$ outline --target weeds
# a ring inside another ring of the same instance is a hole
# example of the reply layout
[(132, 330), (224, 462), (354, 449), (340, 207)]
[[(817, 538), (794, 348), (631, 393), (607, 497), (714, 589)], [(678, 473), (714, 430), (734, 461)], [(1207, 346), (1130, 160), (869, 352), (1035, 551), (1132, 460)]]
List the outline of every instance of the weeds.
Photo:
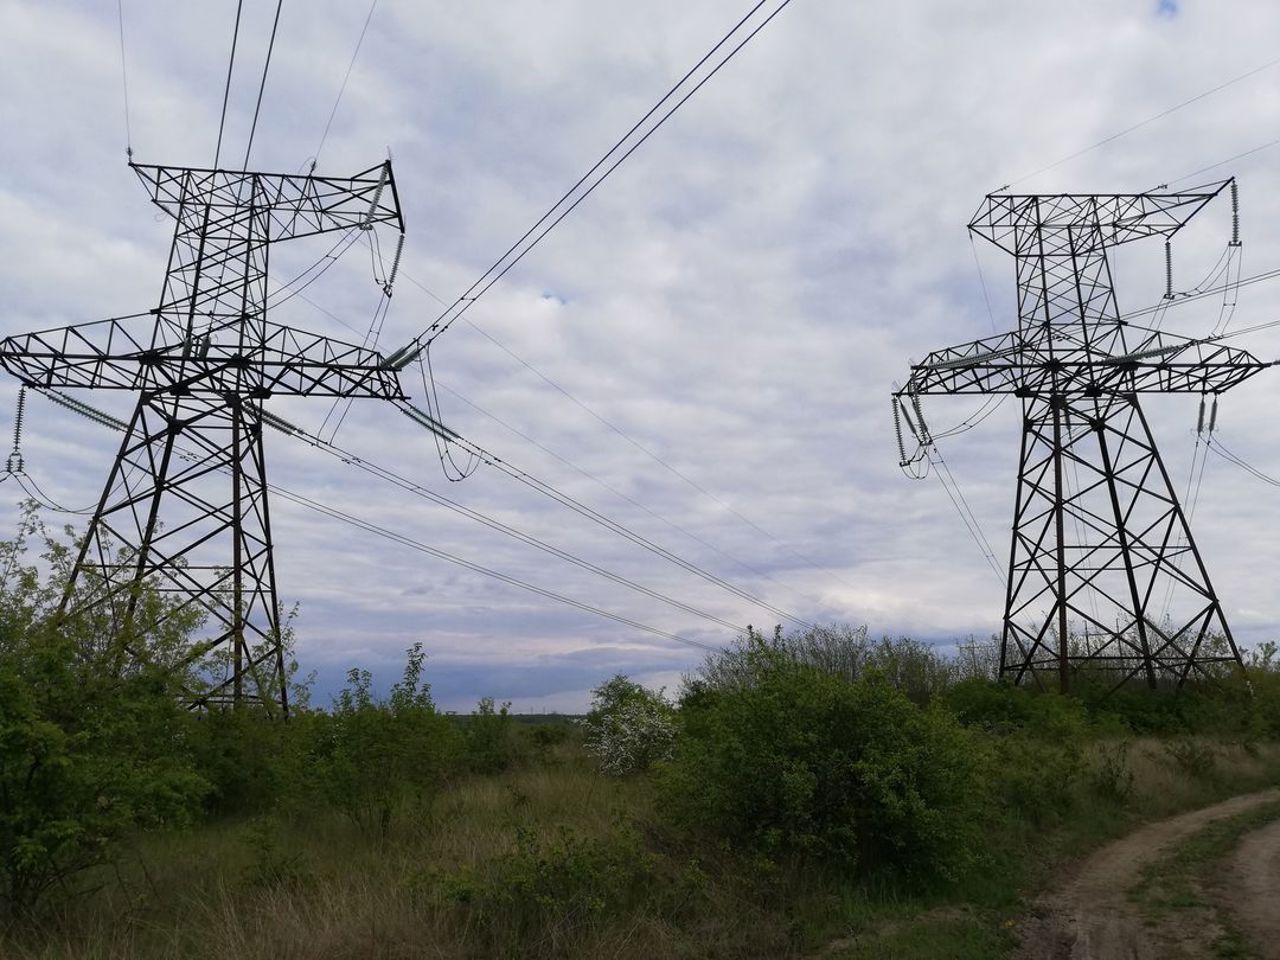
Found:
[(1217, 759), (1214, 751), (1202, 740), (1191, 737), (1181, 737), (1170, 741), (1164, 745), (1165, 752), (1180, 770), (1197, 779), (1210, 780), (1215, 776)]
[(1128, 760), (1131, 742), (1126, 739), (1107, 743), (1099, 743), (1097, 760), (1089, 775), (1090, 786), (1097, 796), (1118, 805), (1126, 804), (1134, 793), (1134, 775)]

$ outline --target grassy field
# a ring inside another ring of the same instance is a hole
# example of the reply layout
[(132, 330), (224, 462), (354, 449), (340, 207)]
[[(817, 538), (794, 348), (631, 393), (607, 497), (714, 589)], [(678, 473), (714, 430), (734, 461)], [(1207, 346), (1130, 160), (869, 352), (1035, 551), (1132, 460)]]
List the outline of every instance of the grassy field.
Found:
[(1092, 741), (1061, 813), (1046, 818), (995, 816), (982, 861), (965, 881), (922, 893), (889, 883), (853, 882), (800, 866), (753, 860), (712, 843), (694, 843), (665, 829), (649, 777), (601, 777), (576, 742), (561, 743), (536, 762), (497, 775), (461, 777), (414, 814), (398, 818), (383, 837), (331, 812), (316, 811), (213, 821), (190, 829), (148, 832), (135, 838), (123, 860), (93, 876), (96, 892), (67, 902), (37, 930), (11, 930), (3, 955), (18, 958), (258, 958), (675, 957), (996, 958), (1013, 947), (1022, 903), (1065, 862), (1137, 823), (1280, 780), (1280, 747), (1182, 738)]

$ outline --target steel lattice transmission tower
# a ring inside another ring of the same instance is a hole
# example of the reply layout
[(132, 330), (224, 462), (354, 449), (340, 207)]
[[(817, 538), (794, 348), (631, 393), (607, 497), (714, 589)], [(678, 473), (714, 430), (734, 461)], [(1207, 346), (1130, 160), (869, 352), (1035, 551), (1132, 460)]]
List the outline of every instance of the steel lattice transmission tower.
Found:
[(1214, 339), (1190, 339), (1126, 323), (1119, 315), (1108, 254), (1116, 246), (1149, 237), (1171, 237), (1212, 199), (1234, 181), (1222, 181), (1186, 192), (1125, 195), (988, 195), (968, 229), (1015, 257), (1019, 327), (1013, 332), (934, 352), (912, 368), (907, 386), (895, 394), (895, 416), (903, 415), (924, 446), (932, 442), (920, 413), (919, 397), (929, 394), (1014, 394), (1022, 405), (1022, 435), (1001, 645), (1001, 676), (1018, 681), (1050, 671), (1066, 691), (1073, 670), (1085, 665), (1112, 672), (1117, 686), (1137, 677), (1154, 688), (1160, 680), (1181, 683), (1213, 662), (1241, 663), (1239, 653), (1140, 403), (1143, 393), (1219, 394), (1268, 366), (1243, 350), (1226, 347)]
[(133, 391), (139, 396), (77, 558), (64, 604), (66, 614), (94, 612), (109, 619), (116, 636), (128, 636), (144, 583), (159, 583), (180, 610), (195, 605), (203, 615), (205, 638), (184, 655), (190, 664), (214, 651), (225, 658), (225, 669), (188, 694), (193, 706), (213, 705), (255, 698), (288, 713), (262, 429), (274, 420), (263, 404), (277, 395), (403, 400), (397, 374), (377, 351), (268, 321), (267, 281), (271, 247), (286, 240), (389, 224), (404, 232), (390, 161), (348, 178), (129, 164), (156, 205), (176, 223), (159, 307), (135, 318), (104, 320), (6, 338), (0, 345), (0, 363), (26, 385), (44, 389), (86, 388)]

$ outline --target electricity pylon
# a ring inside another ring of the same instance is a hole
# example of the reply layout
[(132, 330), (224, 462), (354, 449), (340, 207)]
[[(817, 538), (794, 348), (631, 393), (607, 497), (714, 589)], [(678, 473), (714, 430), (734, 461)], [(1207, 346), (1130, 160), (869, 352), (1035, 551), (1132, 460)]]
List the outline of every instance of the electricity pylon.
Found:
[(1212, 338), (1191, 339), (1133, 325), (1120, 319), (1108, 257), (1109, 249), (1150, 236), (1170, 237), (1230, 184), (1230, 179), (1185, 192), (1126, 195), (988, 195), (968, 228), (1015, 257), (1019, 326), (1013, 332), (938, 351), (912, 366), (908, 384), (895, 394), (895, 416), (903, 416), (923, 446), (932, 443), (918, 403), (925, 394), (1014, 394), (1022, 403), (1022, 438), (1001, 643), (1001, 676), (1018, 681), (1051, 671), (1065, 692), (1074, 670), (1084, 666), (1111, 672), (1118, 686), (1137, 677), (1153, 688), (1162, 680), (1180, 684), (1217, 661), (1240, 665), (1240, 655), (1139, 401), (1144, 393), (1198, 393), (1216, 396), (1270, 365)]
[(347, 178), (129, 164), (155, 204), (176, 223), (160, 304), (148, 313), (13, 336), (0, 343), (0, 364), (28, 386), (45, 389), (87, 388), (136, 391), (136, 406), (79, 551), (63, 605), (65, 614), (104, 612), (116, 636), (128, 638), (145, 583), (174, 596), (174, 611), (196, 608), (207, 637), (185, 652), (185, 665), (219, 653), (226, 666), (187, 695), (194, 707), (239, 702), (250, 696), (287, 715), (288, 706), (267, 488), (263, 425), (274, 421), (263, 405), (276, 395), (404, 400), (397, 374), (377, 351), (268, 321), (267, 271), (271, 247), (279, 242), (338, 231), (369, 230), (386, 223), (404, 230), (390, 161)]

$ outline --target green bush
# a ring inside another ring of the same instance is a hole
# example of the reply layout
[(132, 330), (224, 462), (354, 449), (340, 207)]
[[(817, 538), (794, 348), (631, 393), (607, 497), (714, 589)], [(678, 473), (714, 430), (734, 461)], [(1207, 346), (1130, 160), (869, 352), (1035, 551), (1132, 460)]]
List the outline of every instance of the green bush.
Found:
[(650, 769), (655, 763), (670, 758), (676, 734), (674, 710), (661, 691), (653, 692), (619, 674), (593, 690), (592, 708), (582, 722), (584, 730), (584, 747), (597, 761), (602, 772), (612, 776), (627, 776)]
[(1128, 757), (1131, 744), (1127, 739), (1099, 744), (1097, 761), (1089, 776), (1094, 793), (1105, 800), (1120, 804), (1127, 802), (1133, 793), (1134, 783), (1134, 775), (1129, 766)]
[(682, 733), (672, 762), (661, 772), (662, 806), (677, 824), (722, 837), (728, 843), (776, 858), (812, 859), (845, 871), (888, 868), (918, 879), (953, 876), (969, 861), (976, 847), (975, 825), (981, 798), (980, 744), (943, 710), (918, 708), (901, 692), (874, 675), (856, 682), (801, 664), (758, 637), (740, 648), (736, 686), (717, 690), (696, 679), (688, 685), (681, 712)]
[(871, 640), (866, 625), (831, 624), (814, 626), (785, 635), (778, 625), (770, 638), (749, 626), (745, 635), (737, 638), (728, 648), (711, 653), (700, 668), (700, 680), (713, 689), (730, 689), (744, 682), (744, 651), (753, 646), (765, 646), (798, 663), (853, 681), (874, 674), (902, 691), (917, 704), (925, 705), (948, 688), (960, 674), (957, 663), (938, 653), (932, 645), (904, 637)]
[(1076, 792), (1072, 789), (1084, 774), (1084, 759), (1081, 743), (1073, 739), (1054, 740), (1019, 732), (1010, 732), (991, 738), (992, 764), (990, 776), (990, 788), (999, 815), (1014, 814), (1037, 826), (1057, 821), (1072, 808), (1076, 800)]
[(1088, 724), (1088, 715), (1084, 704), (1077, 698), (983, 679), (967, 679), (957, 683), (946, 693), (945, 702), (961, 723), (995, 733), (1020, 732), (1044, 740), (1077, 742), (1085, 736)]
[(511, 767), (518, 754), (518, 744), (509, 710), (510, 704), (505, 702), (498, 707), (492, 697), (484, 697), (479, 701), (475, 712), (467, 718), (463, 727), (463, 736), (466, 764), (473, 771), (486, 774), (498, 773)]
[(515, 850), (478, 870), (470, 870), (441, 879), (438, 886), (445, 898), (454, 901), (467, 918), (468, 927), (480, 933), (491, 953), (526, 956), (562, 956), (567, 945), (589, 931), (600, 928), (632, 904), (647, 897), (654, 872), (654, 857), (645, 852), (638, 836), (627, 829), (607, 838), (584, 838), (563, 827), (553, 838), (544, 838), (523, 827), (516, 828)]
[(385, 838), (394, 817), (407, 811), (424, 813), (456, 765), (460, 745), (453, 725), (435, 710), (428, 685), (422, 678), (425, 656), (419, 643), (409, 649), (402, 680), (393, 686), (388, 698), (380, 699), (372, 693), (372, 678), (367, 671), (353, 669), (330, 714), (311, 716), (308, 726), (313, 742), (310, 752), (309, 771), (313, 792), (323, 797), (362, 828)]
[(1210, 780), (1216, 775), (1216, 756), (1212, 748), (1202, 741), (1191, 737), (1181, 737), (1170, 741), (1164, 745), (1165, 753), (1181, 771), (1197, 779)]
[(188, 745), (192, 719), (178, 703), (176, 678), (152, 663), (183, 644), (196, 623), (149, 586), (145, 588), (128, 642), (132, 658), (123, 656), (123, 637), (101, 631), (98, 621), (60, 615), (57, 608), (67, 577), (67, 547), (46, 538), (46, 554), (52, 572), (44, 578), (24, 561), (29, 536), (43, 535), (43, 528), (29, 510), (18, 538), (0, 544), (0, 915), (29, 917), (51, 891), (75, 894), (78, 874), (111, 859), (120, 840), (138, 827), (183, 824), (197, 814), (208, 783), (194, 770)]

